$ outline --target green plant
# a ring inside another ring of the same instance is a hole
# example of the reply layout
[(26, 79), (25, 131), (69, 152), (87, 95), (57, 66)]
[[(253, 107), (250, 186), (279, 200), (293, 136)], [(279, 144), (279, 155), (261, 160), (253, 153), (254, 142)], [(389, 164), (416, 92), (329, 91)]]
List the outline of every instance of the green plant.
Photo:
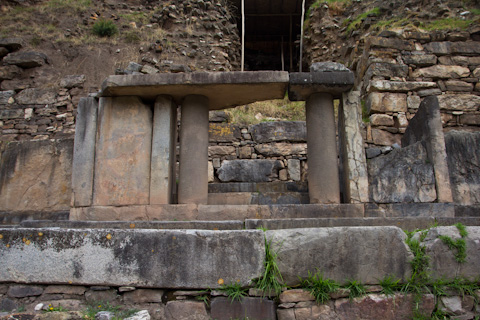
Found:
[(349, 34), (353, 31), (359, 28), (359, 27), (364, 19), (370, 16), (378, 16), (380, 13), (380, 7), (376, 7), (372, 9), (357, 16), (357, 18), (350, 22), (347, 18), (346, 22), (348, 25), (346, 31), (347, 34)]
[(118, 30), (115, 24), (110, 20), (100, 19), (94, 24), (92, 28), (92, 32), (96, 35), (100, 37), (110, 37), (114, 35), (118, 32)]
[(392, 295), (396, 292), (401, 290), (402, 286), (401, 282), (400, 284), (400, 279), (395, 279), (393, 276), (389, 275), (380, 280), (380, 284), (382, 287), (382, 291), (380, 292), (388, 296)]
[(141, 39), (139, 35), (136, 31), (130, 31), (126, 33), (124, 38), (127, 43), (138, 43), (142, 40)]
[(455, 224), (460, 234), (461, 238), (454, 240), (450, 237), (445, 235), (440, 235), (439, 237), (443, 242), (445, 244), (449, 247), (450, 250), (456, 250), (455, 257), (456, 261), (460, 263), (464, 263), (466, 260), (466, 242), (464, 238), (468, 236), (468, 233), (465, 226), (460, 223)]
[[(419, 293), (424, 291), (426, 285), (429, 279), (429, 276), (427, 270), (428, 268), (429, 258), (426, 254), (425, 250), (425, 246), (422, 246), (420, 242), (424, 240), (427, 234), (428, 230), (417, 230), (410, 232), (406, 232), (407, 236), (406, 243), (408, 245), (414, 256), (414, 257), (410, 263), (412, 268), (412, 274), (411, 278), (406, 282), (402, 288), (402, 291), (406, 292), (410, 292)], [(420, 240), (414, 239), (413, 240), (413, 236), (420, 231)]]
[(90, 303), (85, 311), (83, 311), (83, 318), (89, 320), (94, 320), (97, 313), (103, 311), (108, 311), (114, 314), (113, 320), (120, 320), (129, 317), (139, 311), (135, 309), (123, 309), (118, 306), (114, 306), (107, 302), (99, 302), (97, 303)]
[(238, 301), (239, 301), (244, 297), (248, 294), (247, 293), (248, 289), (244, 288), (237, 282), (238, 283), (227, 284), (221, 285), (223, 286), (219, 289), (224, 292), (232, 302), (237, 300)]
[(283, 278), (280, 272), (279, 268), (277, 264), (277, 257), (278, 253), (274, 252), (272, 248), (271, 239), (269, 242), (265, 236), (264, 238), (265, 244), (265, 256), (264, 273), (260, 278), (255, 281), (257, 288), (261, 290), (266, 294), (273, 292), (277, 295), (281, 293), (283, 286)]
[(353, 280), (347, 280), (347, 282), (345, 286), (344, 287), (349, 290), (349, 298), (351, 299), (362, 296), (366, 294), (366, 289), (364, 285), (358, 281), (351, 279)]
[(322, 274), (318, 270), (316, 274), (311, 274), (309, 270), (307, 279), (300, 278), (300, 286), (310, 292), (314, 296), (317, 303), (324, 303), (330, 299), (330, 293), (334, 292), (339, 288), (339, 284), (334, 281), (335, 280), (324, 278)]
[(60, 305), (56, 307), (53, 307), (50, 303), (47, 308), (48, 309), (42, 310), (45, 312), (64, 312), (68, 311), (68, 310), (64, 308)]
[(201, 296), (196, 296), (195, 298), (196, 300), (204, 302), (207, 307), (211, 306), (210, 305), (210, 297), (207, 295), (199, 295)]
[(25, 304), (24, 306), (23, 304), (17, 308), (17, 312), (21, 312), (19, 313), (24, 312), (26, 311), (26, 309)]

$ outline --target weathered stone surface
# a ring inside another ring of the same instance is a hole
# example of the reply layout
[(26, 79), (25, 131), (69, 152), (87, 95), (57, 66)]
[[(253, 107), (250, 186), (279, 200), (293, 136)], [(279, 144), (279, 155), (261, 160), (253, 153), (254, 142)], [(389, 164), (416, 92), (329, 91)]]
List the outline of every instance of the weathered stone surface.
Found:
[(0, 300), (0, 310), (11, 311), (17, 308), (16, 302), (12, 300), (7, 298), (4, 298)]
[(480, 126), (480, 114), (464, 114), (460, 116), (460, 123), (466, 125), (471, 125)]
[(394, 38), (374, 37), (368, 37), (367, 44), (370, 48), (389, 48), (393, 49), (411, 51), (415, 49), (415, 47), (413, 41), (407, 41), (399, 39)]
[(281, 293), (279, 297), (280, 303), (300, 302), (303, 301), (314, 301), (315, 297), (309, 292), (305, 290), (301, 289), (290, 289), (292, 290), (287, 290)]
[(367, 70), (365, 74), (365, 79), (370, 79), (374, 76), (380, 76), (389, 78), (396, 77), (406, 77), (408, 74), (408, 65), (403, 65), (388, 63), (381, 63), (375, 62), (370, 65)]
[(390, 146), (396, 143), (400, 145), (401, 137), (401, 136), (390, 133), (384, 130), (376, 129), (372, 129), (372, 137), (374, 144), (378, 145), (389, 146)]
[(370, 185), (370, 195), (373, 201), (379, 203), (406, 202), (432, 202), (437, 198), (433, 165), (429, 163), (425, 147), (420, 142), (404, 148), (394, 150), (388, 154), (383, 156), (377, 157), (368, 162), (368, 169)]
[(437, 202), (452, 202), (452, 194), (450, 186), (450, 180), (445, 147), (445, 143), (443, 131), (439, 104), (437, 97), (431, 96), (423, 100), (414, 118), (410, 119), (410, 123), (402, 139), (402, 146), (407, 146), (420, 141), (424, 144), (427, 151), (427, 157), (428, 161), (433, 163), (437, 195)]
[(51, 285), (44, 289), (44, 294), (57, 294), (78, 295), (83, 295), (87, 289), (83, 286), (77, 286), (57, 285)]
[(417, 54), (405, 55), (402, 57), (405, 64), (410, 64), (415, 65), (420, 67), (424, 67), (433, 65), (437, 63), (437, 58), (435, 55), (431, 54), (426, 54), (422, 52), (422, 53)]
[(342, 283), (347, 279), (355, 279), (366, 284), (375, 284), (386, 275), (393, 275), (397, 278), (405, 279), (409, 276), (410, 268), (408, 262), (412, 256), (405, 243), (405, 234), (401, 229), (394, 227), (343, 227), (345, 228), (294, 229), (267, 231), (266, 236), (271, 243), (273, 251), (278, 253), (278, 266), (287, 285), (295, 285), (299, 283), (299, 277), (306, 278), (309, 272), (321, 271), (325, 277)]
[(284, 97), (288, 84), (289, 76), (288, 72), (278, 71), (260, 71), (250, 72), (202, 72), (180, 73), (160, 73), (144, 75), (116, 75), (110, 76), (102, 83), (102, 96), (136, 96), (141, 89), (143, 98), (152, 99), (161, 94), (166, 94), (172, 96), (177, 105), (181, 104), (184, 97), (188, 95), (201, 95), (208, 98), (210, 110), (216, 110), (265, 100), (280, 99)]
[(407, 95), (402, 93), (387, 93), (373, 92), (368, 95), (366, 103), (366, 108), (369, 113), (375, 113), (398, 112), (407, 112), (407, 106), (406, 101)]
[(340, 161), (342, 161), (344, 170), (344, 183), (345, 187), (344, 196), (344, 201), (352, 203), (362, 203), (368, 201), (368, 179), (364, 143), (360, 128), (361, 118), (359, 110), (360, 108), (360, 92), (356, 91), (352, 91), (343, 95), (342, 103), (339, 110), (339, 118), (338, 122), (339, 126), (339, 139), (342, 152), (340, 152)]
[(4, 47), (11, 51), (15, 51), (20, 49), (23, 45), (23, 40), (20, 38), (0, 38), (0, 47)]
[(306, 125), (304, 121), (279, 121), (277, 122), (264, 122), (254, 125), (252, 125), (249, 129), (255, 142), (260, 143), (264, 143), (280, 141), (301, 142), (306, 142)]
[(394, 124), (394, 120), (392, 116), (385, 114), (372, 114), (370, 117), (370, 122), (372, 126), (393, 126)]
[(226, 122), (230, 119), (230, 115), (228, 114), (224, 111), (210, 111), (209, 114), (209, 122), (217, 122), (221, 123), (222, 122)]
[(210, 318), (207, 313), (205, 303), (201, 302), (189, 301), (168, 301), (166, 307), (165, 312), (167, 319), (176, 320), (209, 320)]
[(275, 311), (275, 302), (269, 299), (259, 298), (245, 297), (238, 301), (232, 301), (228, 298), (222, 297), (215, 297), (211, 303), (211, 319), (221, 320), (240, 319), (275, 319), (276, 312)]
[[(20, 75), (23, 70), (20, 68), (16, 66), (12, 65), (9, 65), (5, 66), (0, 66), (0, 81), (7, 80), (11, 80)], [(3, 83), (2, 86), (3, 88)]]
[(61, 79), (60, 82), (60, 86), (65, 88), (69, 89), (77, 87), (83, 87), (83, 85), (86, 80), (85, 75), (68, 75)]
[(237, 125), (226, 123), (209, 123), (209, 141), (214, 142), (228, 142), (237, 141), (241, 138), (241, 134), (239, 126)]
[(473, 83), (469, 83), (464, 81), (454, 80), (449, 80), (445, 82), (446, 87), (448, 91), (468, 92), (473, 91), (474, 85)]
[(72, 185), (73, 197), (72, 195), (73, 206), (89, 206), (92, 204), (93, 194), (95, 154), (95, 150), (97, 127), (98, 101), (92, 97), (81, 98), (77, 110), (76, 125), (74, 147), (74, 153), (72, 171)]
[[(335, 309), (338, 319), (346, 320), (349, 319), (375, 319), (396, 320), (400, 319), (407, 320), (412, 319), (414, 310), (413, 306), (415, 297), (412, 295), (406, 295), (398, 293), (393, 296), (388, 296), (375, 294), (371, 294), (351, 300), (347, 299), (340, 299), (335, 301)], [(429, 318), (435, 307), (435, 299), (433, 295), (423, 295), (419, 304), (419, 313)]]
[(416, 91), (422, 89), (432, 88), (436, 88), (437, 84), (434, 82), (421, 81), (409, 82), (392, 81), (384, 80), (372, 80), (370, 83), (370, 90), (375, 91), (401, 92)]
[(150, 314), (149, 314), (148, 310), (142, 310), (138, 312), (137, 312), (131, 316), (127, 318), (124, 319), (126, 320), (150, 320), (151, 318)]
[(38, 52), (16, 52), (9, 54), (3, 58), (3, 62), (10, 65), (16, 65), (23, 68), (31, 68), (38, 67), (43, 65), (48, 62), (48, 58), (45, 54)]
[(448, 203), (393, 203), (389, 204), (381, 205), (384, 212), (385, 217), (413, 217), (417, 218), (424, 217), (447, 218), (455, 217), (455, 209), (453, 205)]
[(21, 298), (33, 296), (39, 296), (43, 293), (43, 289), (42, 287), (30, 286), (24, 286), (16, 285), (18, 286), (13, 286), (9, 287), (7, 294), (9, 298)]
[(329, 62), (319, 62), (313, 63), (310, 67), (310, 72), (332, 72), (339, 71), (350, 72), (350, 71), (347, 67), (340, 63), (333, 62), (327, 61)]
[(472, 111), (476, 111), (480, 106), (480, 97), (472, 94), (446, 94), (438, 96), (439, 105), (441, 110), (453, 110)]
[(98, 114), (99, 119), (95, 155), (94, 194), (93, 205), (120, 205), (149, 204), (149, 199), (152, 132), (152, 110), (137, 97), (119, 97), (115, 98), (101, 98)]
[(434, 65), (434, 66), (418, 69), (413, 72), (412, 76), (415, 77), (440, 78), (445, 79), (468, 77), (470, 75), (470, 71), (468, 68), (459, 66), (439, 65)]
[[(454, 202), (465, 205), (477, 204), (480, 203), (480, 148), (477, 147), (480, 145), (480, 133), (473, 133), (454, 131), (449, 131), (445, 136), (445, 141), (447, 154), (448, 166), (450, 173), (450, 179)], [(475, 149), (473, 146), (477, 146)]]
[(22, 91), (16, 95), (15, 99), (18, 104), (28, 105), (51, 104), (56, 103), (56, 95), (54, 91), (50, 90), (41, 89), (33, 88), (29, 88)]
[(0, 47), (0, 58), (2, 58), (9, 53), (8, 49), (4, 48), (5, 47)]
[(71, 190), (70, 184), (73, 153), (73, 139), (63, 140), (27, 141), (9, 143), (3, 149), (1, 154), (0, 167), (0, 208), (7, 211), (25, 211), (29, 210), (46, 211), (68, 210), (70, 206)]
[(419, 96), (415, 95), (411, 95), (407, 96), (407, 107), (410, 109), (418, 109), (420, 105), (421, 101), (421, 99)]
[(452, 43), (450, 42), (445, 41), (443, 42), (433, 42), (425, 44), (424, 47), (427, 52), (430, 52), (436, 55), (441, 56), (450, 54), (452, 50), (451, 49)]
[(208, 149), (208, 156), (213, 158), (218, 157), (223, 157), (236, 154), (236, 148), (233, 146), (218, 145), (216, 146), (209, 146)]
[[(3, 237), (0, 241), (0, 254), (2, 258), (1, 279), (8, 282), (51, 283), (62, 283), (121, 286), (127, 284), (138, 287), (169, 288), (217, 288), (219, 279), (223, 279), (225, 283), (239, 282), (242, 286), (248, 285), (251, 279), (259, 277), (263, 271), (265, 250), (263, 232), (258, 230), (231, 231), (127, 229), (120, 230), (108, 229), (22, 229), (5, 228), (0, 230)], [(42, 232), (43, 236), (38, 236), (38, 232)]]
[(242, 182), (267, 182), (272, 180), (272, 177), (278, 175), (278, 170), (282, 168), (283, 166), (281, 162), (277, 160), (225, 160), (217, 171), (219, 179), (224, 182), (233, 182), (237, 181)]
[(136, 289), (136, 290), (129, 292), (123, 294), (123, 301), (126, 303), (134, 303), (138, 304), (151, 303), (161, 303), (164, 292), (163, 290), (145, 289)]
[(263, 155), (267, 157), (281, 156), (294, 155), (306, 155), (307, 147), (306, 143), (299, 143), (295, 144), (289, 143), (272, 143), (270, 144), (261, 144), (255, 145), (255, 149), (257, 153)]
[(480, 261), (480, 227), (465, 227), (469, 235), (465, 238), (466, 246), (466, 259), (464, 263), (460, 263), (455, 260), (456, 249), (449, 249), (447, 245), (438, 237), (441, 235), (449, 236), (454, 241), (460, 238), (459, 230), (454, 226), (449, 227), (439, 227), (433, 228), (428, 231), (427, 235), (421, 244), (426, 247), (426, 253), (430, 258), (429, 263), (432, 279), (453, 279), (457, 277), (473, 280), (479, 277), (480, 273), (478, 266), (478, 261)]
[(291, 180), (296, 181), (300, 181), (301, 179), (301, 173), (300, 160), (296, 159), (289, 159), (287, 160), (288, 174)]
[(48, 312), (40, 314), (35, 315), (35, 320), (82, 320), (83, 318), (83, 314), (79, 311), (67, 311), (63, 312)]
[(9, 90), (5, 91), (0, 91), (0, 105), (6, 105), (8, 104), (10, 99), (14, 96), (15, 96), (15, 91), (13, 90)]
[(440, 309), (448, 314), (453, 316), (458, 315), (463, 315), (473, 309), (473, 302), (474, 298), (470, 296), (463, 296), (463, 300), (461, 296), (447, 296), (443, 297), (440, 297)]
[(96, 303), (101, 301), (106, 302), (112, 302), (118, 299), (117, 291), (115, 289), (103, 290), (95, 290), (91, 289), (85, 293), (85, 297), (86, 301), (92, 303)]
[(467, 55), (476, 55), (480, 54), (480, 45), (477, 41), (474, 41), (470, 42), (452, 42), (451, 45), (451, 50), (452, 54)]
[(318, 93), (328, 93), (335, 97), (339, 97), (342, 93), (352, 89), (354, 82), (354, 74), (350, 71), (331, 71), (327, 72), (293, 72), (289, 73), (289, 79), (288, 96), (291, 101), (301, 101), (308, 100), (311, 95)]

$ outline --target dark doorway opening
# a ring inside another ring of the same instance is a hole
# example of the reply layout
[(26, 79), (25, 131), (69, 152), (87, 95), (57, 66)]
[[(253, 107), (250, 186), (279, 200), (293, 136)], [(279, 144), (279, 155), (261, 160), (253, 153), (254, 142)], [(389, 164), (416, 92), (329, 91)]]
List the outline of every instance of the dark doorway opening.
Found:
[[(260, 70), (281, 70), (293, 72), (298, 71), (298, 67), (300, 55), (299, 50), (301, 30), (302, 0), (244, 0), (245, 12), (245, 70), (255, 71)], [(237, 23), (240, 35), (242, 31), (241, 0), (231, 0), (234, 5), (237, 9)], [(306, 11), (313, 0), (307, 0), (305, 6)]]

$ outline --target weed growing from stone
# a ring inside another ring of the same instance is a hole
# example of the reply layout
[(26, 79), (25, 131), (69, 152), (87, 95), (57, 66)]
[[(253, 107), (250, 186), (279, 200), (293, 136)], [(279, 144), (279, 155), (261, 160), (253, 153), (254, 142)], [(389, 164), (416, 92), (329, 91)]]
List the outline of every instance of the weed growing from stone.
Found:
[(247, 296), (248, 289), (244, 288), (239, 284), (241, 283), (233, 283), (231, 284), (225, 284), (219, 289), (222, 291), (226, 294), (231, 301), (231, 302), (236, 301), (240, 301), (243, 297)]
[(421, 231), (420, 237), (420, 241), (416, 239), (413, 239), (414, 234), (420, 230), (416, 230), (412, 232), (406, 232), (407, 236), (406, 243), (408, 245), (414, 256), (413, 260), (410, 262), (412, 269), (412, 275), (408, 282), (403, 286), (402, 291), (407, 292), (419, 293), (423, 292), (429, 278), (427, 271), (428, 268), (429, 258), (426, 254), (425, 246), (421, 246), (421, 241), (425, 239), (428, 230)]
[(380, 280), (380, 284), (382, 287), (382, 291), (380, 292), (388, 296), (392, 295), (396, 292), (400, 291), (402, 287), (402, 284), (400, 284), (400, 279), (395, 279), (393, 276), (389, 275)]
[(210, 305), (210, 297), (207, 295), (203, 295), (199, 296), (196, 296), (195, 298), (196, 300), (204, 302), (207, 307), (211, 306)]
[(345, 286), (344, 287), (349, 290), (349, 299), (351, 299), (362, 296), (366, 294), (366, 289), (364, 285), (358, 281), (356, 280), (347, 280), (347, 282)]
[(256, 281), (256, 287), (264, 292), (265, 295), (274, 292), (278, 296), (282, 291), (284, 281), (277, 264), (277, 253), (272, 250), (272, 245), (271, 241), (268, 241), (265, 236), (265, 267), (263, 275)]
[(338, 283), (331, 279), (324, 278), (322, 273), (318, 272), (312, 275), (309, 270), (307, 279), (300, 278), (300, 282), (301, 282), (300, 286), (311, 293), (315, 298), (316, 302), (320, 304), (327, 302), (330, 298), (330, 293), (334, 292), (340, 287)]
[(68, 311), (68, 310), (59, 305), (58, 307), (53, 307), (50, 303), (47, 308), (48, 309), (43, 310), (43, 312), (64, 312)]
[(110, 312), (114, 314), (113, 320), (120, 320), (129, 317), (139, 311), (135, 309), (131, 309), (125, 310), (118, 306), (113, 306), (106, 302), (100, 302), (98, 303), (93, 303), (86, 307), (88, 308), (83, 312), (84, 319), (90, 320), (94, 320), (97, 313), (102, 311), (106, 311)]
[(468, 233), (465, 226), (460, 223), (455, 224), (455, 225), (459, 231), (461, 238), (454, 240), (450, 237), (445, 235), (440, 235), (439, 237), (443, 242), (445, 244), (449, 247), (450, 250), (456, 250), (455, 257), (456, 261), (460, 263), (464, 263), (466, 260), (466, 242), (464, 238), (468, 236)]

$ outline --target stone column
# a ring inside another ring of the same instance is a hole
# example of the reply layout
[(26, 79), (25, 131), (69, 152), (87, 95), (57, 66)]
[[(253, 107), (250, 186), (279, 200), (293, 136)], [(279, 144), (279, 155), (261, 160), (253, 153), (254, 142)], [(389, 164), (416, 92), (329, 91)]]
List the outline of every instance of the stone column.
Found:
[(175, 168), (177, 114), (176, 110), (177, 106), (170, 96), (162, 95), (157, 98), (154, 105), (152, 146), (151, 161), (150, 190), (150, 204), (172, 204), (173, 189), (176, 185)]
[(306, 100), (306, 115), (307, 137), (308, 159), (308, 179), (310, 203), (321, 203), (325, 204), (336, 203), (340, 203), (340, 192), (337, 153), (335, 123), (333, 101), (333, 96), (328, 93), (314, 93)]
[(207, 204), (208, 196), (208, 149), (209, 107), (207, 98), (199, 95), (190, 95), (184, 98), (181, 108), (180, 147), (180, 165), (178, 195), (178, 204)]

